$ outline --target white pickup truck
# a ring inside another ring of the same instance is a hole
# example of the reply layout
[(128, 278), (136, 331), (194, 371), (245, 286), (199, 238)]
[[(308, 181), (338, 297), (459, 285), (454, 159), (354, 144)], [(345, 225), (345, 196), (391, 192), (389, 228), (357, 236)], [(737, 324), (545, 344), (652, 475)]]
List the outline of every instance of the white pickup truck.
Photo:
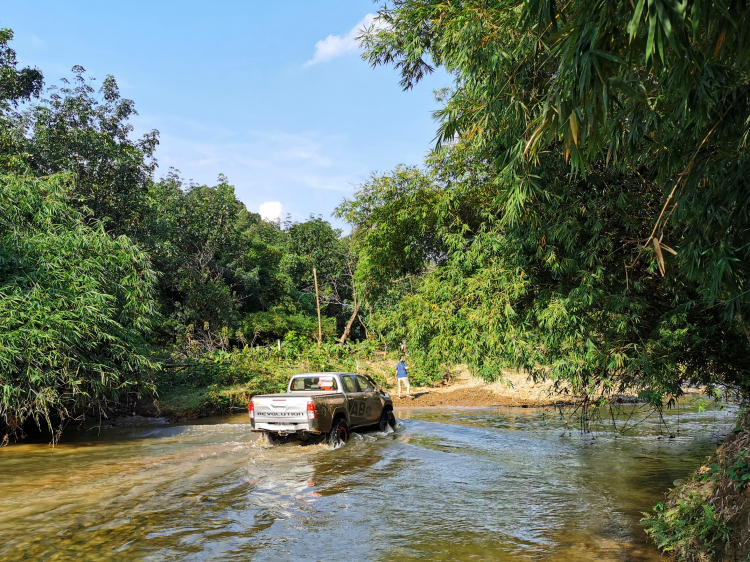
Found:
[(248, 406), (252, 430), (263, 433), (270, 443), (280, 438), (294, 435), (302, 441), (307, 441), (311, 435), (326, 435), (332, 444), (341, 445), (347, 441), (352, 429), (370, 426), (377, 427), (382, 431), (395, 427), (392, 398), (368, 376), (355, 373), (311, 373), (294, 375), (291, 379), (286, 393), (254, 396)]

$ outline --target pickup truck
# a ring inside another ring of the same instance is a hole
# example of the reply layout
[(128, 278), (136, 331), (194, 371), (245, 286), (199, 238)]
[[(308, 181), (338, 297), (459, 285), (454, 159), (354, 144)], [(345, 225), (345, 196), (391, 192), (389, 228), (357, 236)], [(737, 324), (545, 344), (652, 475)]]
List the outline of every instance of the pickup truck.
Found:
[(382, 431), (395, 427), (392, 398), (368, 376), (355, 373), (330, 372), (326, 373), (311, 373), (295, 375), (290, 379), (286, 393), (253, 396), (248, 406), (252, 431), (259, 432), (271, 443), (281, 438), (295, 436), (302, 441), (307, 441), (311, 435), (324, 435), (333, 446), (343, 445), (349, 438), (351, 430), (370, 426), (377, 427)]

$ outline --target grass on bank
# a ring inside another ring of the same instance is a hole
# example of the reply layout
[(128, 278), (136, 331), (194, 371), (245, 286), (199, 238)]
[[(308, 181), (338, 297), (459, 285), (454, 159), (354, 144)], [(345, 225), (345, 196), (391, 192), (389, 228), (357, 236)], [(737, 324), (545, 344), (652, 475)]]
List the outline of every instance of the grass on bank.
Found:
[[(341, 346), (329, 341), (319, 348), (292, 333), (283, 341), (273, 346), (237, 349), (230, 351), (218, 350), (193, 357), (184, 356), (164, 362), (162, 369), (154, 375), (154, 383), (157, 390), (156, 396), (145, 398), (138, 404), (140, 412), (150, 416), (162, 415), (172, 420), (187, 419), (237, 412), (244, 409), (253, 395), (284, 391), (291, 375), (304, 372), (349, 371), (368, 374), (384, 388), (388, 388), (388, 377), (394, 369), (399, 355), (395, 352), (387, 353), (373, 340)], [(433, 381), (416, 381), (428, 384)]]
[(750, 560), (750, 454), (750, 409), (739, 416), (736, 426), (717, 451), (715, 456), (708, 458), (705, 464), (696, 470), (684, 484), (669, 491), (665, 501), (658, 504), (642, 521), (647, 533), (654, 539), (658, 548), (679, 562), (704, 562), (716, 560)]

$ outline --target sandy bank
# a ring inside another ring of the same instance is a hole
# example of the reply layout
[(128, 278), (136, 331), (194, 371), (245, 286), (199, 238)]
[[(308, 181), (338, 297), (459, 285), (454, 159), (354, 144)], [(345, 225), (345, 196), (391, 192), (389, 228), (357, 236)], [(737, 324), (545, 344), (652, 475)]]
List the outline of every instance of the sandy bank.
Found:
[(395, 406), (400, 407), (449, 406), (470, 407), (513, 406), (536, 407), (573, 403), (568, 395), (552, 393), (550, 382), (536, 384), (527, 375), (519, 373), (506, 373), (501, 381), (489, 383), (470, 375), (466, 368), (459, 368), (452, 382), (444, 386), (433, 388), (412, 386), (410, 399), (402, 392), (402, 398), (399, 400), (395, 378), (388, 381)]
[[(492, 383), (488, 383), (471, 375), (465, 367), (460, 367), (452, 382), (444, 386), (433, 388), (412, 386), (410, 399), (402, 390), (402, 398), (399, 400), (395, 377), (388, 379), (389, 389), (396, 407), (422, 407), (437, 406), (482, 407), (502, 406), (541, 407), (574, 404), (573, 398), (570, 394), (555, 392), (551, 381), (535, 382), (526, 374), (515, 372), (504, 373), (502, 380)], [(686, 397), (694, 397), (703, 393), (702, 389), (685, 389)], [(636, 401), (636, 396), (623, 396), (622, 400), (629, 402)]]

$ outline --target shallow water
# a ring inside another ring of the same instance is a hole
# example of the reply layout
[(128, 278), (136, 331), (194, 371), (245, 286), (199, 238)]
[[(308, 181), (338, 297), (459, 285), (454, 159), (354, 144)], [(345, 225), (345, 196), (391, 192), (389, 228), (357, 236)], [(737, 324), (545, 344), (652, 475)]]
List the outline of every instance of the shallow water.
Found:
[[(582, 434), (548, 409), (470, 409), (446, 408), (398, 411), (399, 424), (396, 433), (365, 432), (353, 435), (347, 446), (335, 450), (324, 444), (263, 446), (249, 433), (244, 414), (176, 426), (142, 418), (123, 419), (118, 425), (70, 431), (55, 449), (42, 443), (16, 445), (0, 450), (0, 559), (7, 560), (468, 560), (476, 561), (589, 560), (660, 560), (638, 524), (641, 512), (650, 510), (676, 478), (685, 478), (714, 448), (732, 422), (735, 410), (666, 412), (668, 429), (636, 408), (625, 436), (614, 438), (611, 425), (594, 425), (594, 433)], [(627, 407), (616, 419), (622, 429), (633, 407)]]

